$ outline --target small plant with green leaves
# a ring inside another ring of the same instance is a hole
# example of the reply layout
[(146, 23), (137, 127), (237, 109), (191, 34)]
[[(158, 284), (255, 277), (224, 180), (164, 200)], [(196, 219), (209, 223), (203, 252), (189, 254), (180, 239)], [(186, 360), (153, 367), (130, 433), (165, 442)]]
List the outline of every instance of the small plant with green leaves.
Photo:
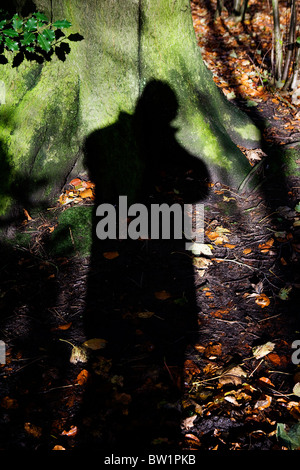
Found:
[(5, 50), (14, 53), (18, 53), (27, 58), (32, 59), (34, 54), (45, 56), (45, 54), (52, 54), (58, 43), (60, 43), (65, 39), (76, 40), (74, 34), (66, 37), (62, 30), (71, 27), (71, 23), (65, 19), (52, 22), (42, 12), (34, 12), (29, 17), (23, 18), (17, 13), (10, 19), (2, 12), (0, 12), (0, 53), (4, 53)]

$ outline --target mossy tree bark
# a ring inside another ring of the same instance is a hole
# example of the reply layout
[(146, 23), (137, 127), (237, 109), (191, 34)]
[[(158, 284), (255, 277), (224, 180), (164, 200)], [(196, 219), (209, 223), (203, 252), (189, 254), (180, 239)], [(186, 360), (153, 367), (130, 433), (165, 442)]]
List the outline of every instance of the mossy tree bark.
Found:
[[(182, 147), (205, 163), (212, 179), (238, 186), (250, 169), (247, 161), (236, 144), (248, 147), (257, 146), (259, 139), (258, 130), (246, 116), (226, 100), (214, 84), (211, 74), (203, 63), (194, 32), (189, 0), (63, 0), (17, 0), (14, 6), (19, 12), (33, 8), (44, 13), (53, 20), (65, 18), (72, 22), (72, 32), (80, 33), (84, 39), (70, 44), (71, 50), (63, 62), (54, 55), (49, 62), (41, 64), (25, 61), (15, 68), (12, 64), (0, 65), (0, 79), (4, 82), (6, 90), (6, 103), (0, 106), (0, 134), (1, 168), (6, 174), (6, 183), (2, 190), (0, 213), (6, 213), (16, 198), (22, 204), (49, 199), (55, 195), (71, 173), (83, 171), (84, 165), (84, 142), (89, 135), (100, 129), (113, 128), (121, 116), (133, 116), (139, 99), (148, 83), (153, 79), (164, 82), (175, 94), (178, 106), (172, 125), (177, 129), (176, 138)], [(110, 167), (106, 169), (108, 182), (113, 177), (135, 181), (141, 168), (137, 163), (123, 162), (131, 170), (126, 172), (119, 164), (119, 175), (114, 166), (114, 155)], [(126, 144), (124, 135), (122, 145), (131, 147), (126, 156), (135, 153), (131, 138)], [(117, 137), (114, 145), (119, 146)]]

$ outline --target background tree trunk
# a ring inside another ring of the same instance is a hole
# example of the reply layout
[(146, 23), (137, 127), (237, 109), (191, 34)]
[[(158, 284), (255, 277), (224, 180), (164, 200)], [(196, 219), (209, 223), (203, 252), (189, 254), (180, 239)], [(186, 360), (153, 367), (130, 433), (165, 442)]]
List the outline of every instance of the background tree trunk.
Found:
[[(175, 94), (178, 105), (172, 124), (177, 129), (176, 138), (182, 147), (205, 163), (212, 179), (238, 186), (250, 169), (247, 160), (235, 144), (251, 147), (258, 146), (259, 132), (250, 120), (221, 94), (214, 83), (211, 74), (203, 63), (193, 28), (189, 0), (88, 0), (84, 2), (77, 0), (18, 0), (13, 7), (25, 14), (34, 7), (53, 20), (65, 18), (72, 22), (71, 32), (82, 34), (84, 40), (70, 43), (71, 51), (62, 62), (54, 54), (51, 61), (40, 64), (24, 61), (16, 68), (9, 64), (0, 66), (0, 78), (6, 85), (6, 104), (0, 107), (0, 135), (1, 167), (6, 177), (6, 184), (2, 192), (0, 213), (5, 213), (16, 199), (21, 205), (50, 200), (61, 188), (69, 176), (84, 171), (84, 143), (87, 137), (97, 130), (109, 128), (119, 121), (120, 115), (133, 116), (140, 96), (148, 83), (153, 79), (164, 82)], [(117, 136), (111, 144), (112, 163), (103, 169), (108, 182), (113, 178), (125, 180), (134, 194), (134, 185), (142, 173), (131, 137), (127, 142), (123, 135), (122, 146), (130, 146), (126, 154), (133, 162), (125, 161), (116, 170), (113, 146), (117, 147), (120, 143)]]

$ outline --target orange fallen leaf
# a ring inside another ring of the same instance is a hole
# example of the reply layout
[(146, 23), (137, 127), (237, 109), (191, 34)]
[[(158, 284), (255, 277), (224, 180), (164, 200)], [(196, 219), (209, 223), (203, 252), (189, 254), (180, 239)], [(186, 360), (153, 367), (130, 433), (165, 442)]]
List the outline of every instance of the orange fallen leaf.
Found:
[(78, 186), (82, 184), (82, 180), (78, 178), (74, 178), (76, 179), (71, 180), (69, 184), (75, 187), (76, 186)]
[(83, 385), (88, 381), (89, 373), (86, 369), (84, 369), (77, 375), (76, 382), (77, 384), (82, 385)]
[(262, 410), (269, 407), (270, 406), (272, 401), (272, 397), (267, 395), (265, 395), (265, 396), (262, 400), (258, 400), (256, 403), (254, 408), (259, 409), (257, 410)]
[(116, 251), (112, 251), (114, 252), (104, 252), (103, 255), (105, 258), (111, 260), (117, 258), (119, 255), (120, 254)]
[(76, 435), (78, 430), (77, 427), (78, 426), (73, 426), (68, 430), (70, 431), (64, 431), (60, 434), (62, 435), (66, 435), (65, 436), (71, 437)]
[(82, 181), (81, 184), (81, 186), (87, 189), (91, 189), (95, 188), (95, 184), (90, 181)]
[(60, 445), (55, 445), (53, 449), (51, 450), (67, 450), (65, 448)]
[(243, 250), (243, 254), (247, 255), (248, 254), (252, 252), (252, 249), (251, 248), (247, 248)]
[(275, 239), (271, 238), (265, 243), (261, 244), (259, 244), (258, 248), (260, 249), (262, 253), (268, 253), (268, 252), (272, 246), (274, 242), (274, 240)]
[(263, 382), (262, 383), (267, 385), (275, 387), (274, 386), (274, 385), (269, 378), (265, 377), (260, 377), (259, 380), (259, 382)]
[(160, 291), (158, 291), (154, 293), (155, 297), (159, 300), (165, 300), (170, 298), (171, 296), (172, 295), (168, 292), (164, 290)]
[(270, 304), (270, 300), (265, 294), (261, 294), (256, 297), (255, 303), (263, 308), (269, 305)]
[(62, 330), (66, 330), (70, 328), (72, 324), (72, 322), (70, 322), (65, 324), (59, 325), (57, 329)]
[(231, 244), (227, 243), (223, 245), (225, 246), (224, 247), (231, 249), (235, 248), (236, 245)]
[(212, 316), (218, 318), (222, 318), (224, 314), (225, 315), (227, 314), (231, 311), (228, 309), (218, 309), (220, 310), (216, 310), (212, 312), (211, 313)]
[(82, 199), (89, 198), (93, 199), (94, 198), (94, 194), (91, 188), (87, 189), (86, 189), (80, 193), (80, 196)]
[(278, 354), (274, 353), (270, 353), (267, 357), (267, 358), (272, 364), (276, 366), (285, 367), (289, 364), (290, 360), (290, 359), (284, 356), (279, 356)]
[(32, 217), (31, 217), (26, 209), (23, 209), (25, 217), (26, 217), (28, 221), (33, 220)]

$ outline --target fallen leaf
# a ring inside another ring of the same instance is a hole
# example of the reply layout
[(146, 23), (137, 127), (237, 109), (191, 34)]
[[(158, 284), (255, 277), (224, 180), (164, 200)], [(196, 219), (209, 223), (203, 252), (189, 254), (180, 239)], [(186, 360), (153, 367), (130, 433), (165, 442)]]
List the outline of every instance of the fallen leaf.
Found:
[(270, 303), (270, 299), (264, 294), (259, 294), (261, 295), (257, 295), (256, 298), (255, 303), (262, 307), (263, 308), (269, 305)]
[(94, 198), (94, 194), (91, 188), (87, 189), (86, 189), (80, 193), (80, 195), (82, 199), (89, 198), (93, 199)]
[(89, 376), (89, 372), (85, 369), (84, 369), (77, 375), (76, 382), (76, 383), (80, 385), (84, 385), (87, 381)]
[(248, 254), (252, 252), (252, 249), (251, 248), (247, 248), (243, 250), (243, 254), (247, 255)]
[(64, 324), (58, 326), (57, 329), (62, 330), (66, 330), (70, 328), (72, 324), (72, 322)]
[(77, 427), (78, 426), (72, 426), (68, 431), (64, 431), (60, 434), (68, 437), (72, 437), (76, 435), (78, 430)]
[(168, 292), (164, 290), (160, 291), (158, 291), (154, 293), (155, 297), (159, 300), (166, 300), (170, 298), (171, 296), (172, 295)]
[(31, 217), (26, 209), (23, 209), (25, 217), (26, 217), (28, 221), (34, 220), (31, 218), (33, 217)]
[(274, 349), (275, 345), (275, 343), (269, 342), (266, 343), (252, 348), (252, 350), (253, 354), (256, 359), (259, 359), (269, 354)]
[(140, 312), (138, 313), (138, 317), (141, 318), (146, 319), (152, 317), (155, 313), (156, 312), (146, 311), (144, 312)]
[(27, 422), (24, 424), (24, 428), (27, 433), (33, 437), (38, 438), (40, 438), (42, 434), (42, 428), (33, 424)]
[(105, 258), (111, 260), (116, 258), (120, 255), (119, 254), (117, 251), (113, 251), (111, 252), (104, 252), (103, 255)]
[(181, 428), (184, 430), (188, 430), (194, 427), (194, 421), (196, 420), (197, 416), (198, 415), (195, 415), (188, 417), (184, 419), (181, 423)]
[(274, 239), (272, 238), (271, 238), (265, 243), (259, 244), (258, 247), (261, 251), (263, 253), (267, 253), (269, 252), (271, 248), (274, 243)]
[(286, 425), (282, 423), (277, 423), (277, 427), (276, 434), (277, 438), (283, 442), (290, 450), (295, 450), (300, 448), (300, 422), (298, 422), (290, 428), (291, 429), (287, 432), (285, 428)]
[(204, 354), (208, 359), (216, 359), (216, 357), (221, 355), (222, 353), (222, 347), (221, 343), (216, 343), (214, 344), (212, 343), (207, 346), (206, 346)]
[(291, 291), (292, 290), (292, 286), (288, 286), (290, 287), (282, 288), (281, 288), (278, 295), (281, 300), (288, 300), (289, 296), (289, 294)]
[(1, 401), (1, 407), (2, 407), (6, 409), (15, 409), (19, 407), (17, 400), (8, 396), (5, 396)]
[(97, 338), (94, 338), (87, 340), (81, 345), (92, 350), (98, 350), (102, 349), (106, 347), (107, 342), (105, 339)]
[(60, 445), (55, 445), (53, 449), (51, 450), (67, 450), (65, 448)]
[(205, 244), (196, 243), (192, 243), (189, 247), (189, 248), (195, 256), (198, 256), (202, 254), (206, 256), (211, 256), (212, 254), (211, 248), (209, 245)]
[(265, 396), (262, 400), (258, 400), (255, 405), (254, 408), (260, 410), (262, 410), (269, 407), (270, 406), (272, 401), (272, 397), (267, 395), (265, 395)]
[(72, 364), (76, 364), (79, 362), (80, 362), (84, 363), (88, 361), (88, 354), (86, 348), (78, 347), (74, 346), (71, 353), (70, 361)]
[(91, 187), (91, 189), (95, 188), (95, 184), (90, 181), (82, 181), (81, 183), (82, 187), (87, 188), (85, 189), (90, 189)]
[(71, 180), (69, 184), (75, 187), (76, 186), (81, 185), (82, 181), (82, 180), (78, 178), (73, 178), (75, 179)]
[(198, 269), (205, 269), (210, 265), (212, 264), (211, 260), (203, 257), (197, 257), (193, 259), (193, 265)]
[(293, 388), (293, 394), (299, 397), (300, 397), (300, 382), (298, 382), (298, 384), (297, 382)]
[(243, 377), (247, 377), (247, 375), (245, 371), (239, 366), (232, 366), (232, 367), (228, 369), (223, 373), (219, 379), (219, 383), (222, 385), (228, 384), (239, 385), (243, 382)]
[(241, 406), (240, 405), (235, 397), (230, 395), (228, 395), (223, 398), (228, 402), (237, 406)]
[(265, 377), (260, 377), (259, 380), (259, 382), (263, 383), (261, 384), (266, 384), (266, 385), (274, 387), (274, 385), (269, 378)]

